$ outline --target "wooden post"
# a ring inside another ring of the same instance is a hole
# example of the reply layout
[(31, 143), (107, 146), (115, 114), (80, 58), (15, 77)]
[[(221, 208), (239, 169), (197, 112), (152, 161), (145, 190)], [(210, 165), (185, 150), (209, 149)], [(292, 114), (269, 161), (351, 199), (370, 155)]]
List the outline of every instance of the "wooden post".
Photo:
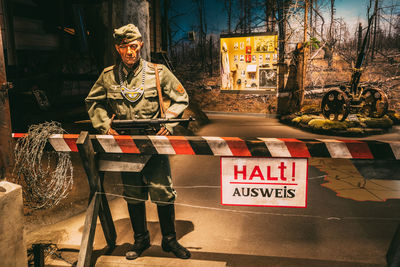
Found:
[[(3, 13), (4, 28), (6, 35), (5, 41), (6, 39), (7, 57), (8, 65), (17, 65), (16, 48), (15, 42), (14, 25), (14, 14), (11, 0), (2, 0), (2, 4)], [(3, 50), (0, 52), (3, 53)]]
[(357, 48), (357, 52), (359, 53), (361, 49), (362, 41), (362, 23), (359, 23), (358, 29)]
[[(293, 59), (289, 68), (289, 74), (285, 88), (284, 86), (284, 73), (285, 75), (284, 53), (285, 24), (285, 15), (284, 10), (285, 6), (282, 6), (281, 0), (277, 0), (278, 9), (279, 31), (279, 38), (280, 44), (279, 48), (278, 81), (278, 113), (282, 115), (299, 111), (303, 103), (304, 93), (304, 84), (306, 72), (307, 56), (308, 55), (306, 46), (308, 22), (308, 0), (305, 1), (304, 33), (303, 43), (298, 44), (294, 52)], [(285, 0), (284, 5), (288, 3)]]
[(100, 195), (95, 194), (92, 198), (88, 207), (86, 214), (85, 222), (82, 235), (82, 239), (78, 257), (77, 267), (89, 267), (91, 263), (91, 257), (93, 249), (93, 245), (94, 239), (97, 220), (97, 216), (99, 213)]
[(114, 60), (113, 59), (113, 54), (115, 49), (113, 43), (114, 43), (113, 32), (113, 0), (108, 0), (107, 5), (107, 14), (108, 26), (107, 43), (107, 47), (105, 61), (106, 61), (104, 65), (107, 66), (112, 65)]
[(3, 179), (5, 177), (6, 173), (10, 173), (11, 166), (13, 165), (12, 147), (11, 128), (10, 109), (8, 95), (8, 85), (6, 76), (4, 56), (3, 51), (3, 47), (1, 29), (0, 30), (0, 92), (0, 153), (0, 179)]
[(294, 97), (292, 105), (293, 109), (292, 112), (296, 112), (300, 111), (303, 104), (304, 98), (304, 92), (306, 76), (307, 62), (307, 55), (308, 47), (305, 46), (305, 43), (301, 43), (303, 44), (298, 44), (298, 48), (299, 52), (298, 56), (298, 60), (297, 85), (297, 89), (295, 93), (294, 92)]
[(209, 54), (210, 58), (209, 73), (210, 77), (212, 77), (213, 73), (213, 57), (212, 53), (213, 45), (213, 40), (212, 35), (210, 35), (209, 46)]
[(78, 258), (78, 266), (90, 266), (91, 256), (93, 248), (94, 235), (96, 226), (97, 216), (99, 216), (105, 238), (109, 249), (113, 249), (115, 247), (116, 237), (116, 232), (107, 200), (104, 194), (103, 183), (103, 174), (99, 175), (98, 167), (96, 163), (94, 149), (88, 133), (89, 132), (83, 131), (79, 136), (76, 143), (88, 180), (90, 189), (90, 203), (86, 215), (85, 223), (82, 238), (81, 247)]
[(289, 96), (283, 94), (289, 94), (285, 90), (285, 75), (287, 71), (287, 67), (285, 61), (285, 49), (286, 27), (286, 14), (285, 9), (287, 1), (286, 0), (283, 4), (281, 0), (276, 0), (277, 7), (278, 13), (278, 52), (279, 59), (278, 64), (278, 85), (277, 114), (283, 115), (289, 113)]
[(306, 76), (307, 68), (308, 56), (308, 52), (309, 46), (307, 45), (308, 35), (307, 37), (308, 27), (308, 18), (309, 4), (309, 0), (305, 0), (305, 5), (304, 10), (305, 8), (304, 21), (304, 28), (303, 47), (302, 52), (304, 52), (300, 54), (300, 60), (302, 60), (303, 61), (301, 65), (301, 74), (299, 84), (299, 104), (298, 111), (300, 111), (304, 101), (304, 95)]

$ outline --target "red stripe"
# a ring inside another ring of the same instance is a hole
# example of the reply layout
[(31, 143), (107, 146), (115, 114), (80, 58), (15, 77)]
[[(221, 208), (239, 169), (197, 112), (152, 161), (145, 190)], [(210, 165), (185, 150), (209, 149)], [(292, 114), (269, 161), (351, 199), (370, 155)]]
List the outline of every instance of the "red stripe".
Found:
[(353, 158), (362, 159), (372, 159), (374, 158), (373, 155), (370, 150), (367, 143), (361, 141), (353, 140), (339, 140), (346, 144), (347, 147)]
[(290, 138), (280, 138), (278, 139), (284, 141), (291, 155), (291, 157), (300, 158), (306, 158), (311, 157), (311, 156), (305, 143), (299, 140)]
[(127, 135), (121, 135), (119, 136), (114, 136), (114, 138), (117, 143), (121, 149), (121, 150), (123, 153), (127, 153), (140, 154), (140, 150), (138, 149), (131, 136)]
[(251, 154), (245, 142), (245, 141), (240, 138), (236, 137), (220, 137), (224, 140), (225, 140), (233, 155), (234, 156), (251, 156)]
[(78, 138), (78, 135), (76, 134), (64, 134), (63, 136), (64, 140), (71, 150), (73, 152), (78, 152), (78, 148), (77, 147), (76, 142)]
[(296, 183), (270, 183), (264, 182), (266, 183), (260, 182), (253, 182), (255, 183), (251, 182), (230, 182), (230, 184), (248, 184), (246, 185), (255, 184), (259, 184), (274, 185), (299, 185)]
[(190, 144), (187, 139), (183, 136), (167, 136), (176, 154), (189, 155), (195, 155), (195, 153), (192, 148)]
[(27, 135), (27, 133), (13, 133), (12, 136), (13, 134), (13, 138), (21, 138)]

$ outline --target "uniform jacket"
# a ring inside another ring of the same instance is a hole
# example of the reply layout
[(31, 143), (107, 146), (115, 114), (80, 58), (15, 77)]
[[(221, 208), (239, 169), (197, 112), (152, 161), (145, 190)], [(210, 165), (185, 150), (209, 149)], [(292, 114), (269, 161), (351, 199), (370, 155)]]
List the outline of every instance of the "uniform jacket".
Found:
[[(92, 88), (85, 100), (88, 113), (93, 125), (100, 133), (104, 134), (109, 130), (112, 115), (115, 114), (115, 119), (124, 120), (160, 118), (160, 111), (155, 74), (155, 65), (146, 61), (146, 76), (144, 86), (144, 92), (140, 99), (133, 103), (124, 98), (121, 92), (118, 70), (118, 66), (112, 66), (105, 68)], [(182, 85), (169, 69), (163, 65), (157, 65), (159, 73), (161, 89), (163, 94), (169, 97), (171, 103), (165, 112), (166, 118), (175, 118), (182, 114), (189, 103), (188, 95)], [(144, 59), (140, 59), (139, 65), (132, 75), (132, 79), (128, 74), (128, 84), (129, 88), (135, 88), (141, 85)], [(172, 134), (172, 128), (177, 124), (167, 124), (166, 127)]]

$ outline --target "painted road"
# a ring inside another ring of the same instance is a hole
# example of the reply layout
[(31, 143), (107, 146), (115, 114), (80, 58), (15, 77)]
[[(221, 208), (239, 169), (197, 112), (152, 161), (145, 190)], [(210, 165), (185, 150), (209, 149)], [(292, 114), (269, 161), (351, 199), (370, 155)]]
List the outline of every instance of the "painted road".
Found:
[[(293, 208), (230, 206), (221, 206), (220, 179), (220, 158), (213, 156), (180, 156), (171, 156), (173, 180), (178, 196), (176, 203), (176, 228), (179, 241), (191, 250), (193, 259), (227, 262), (227, 266), (239, 267), (249, 266), (386, 266), (385, 256), (391, 240), (400, 219), (400, 202), (397, 198), (400, 193), (400, 185), (395, 181), (381, 178), (379, 172), (370, 171), (373, 175), (366, 181), (349, 160), (339, 159), (323, 159), (313, 158), (309, 160), (307, 208)], [(277, 119), (254, 116), (215, 115), (210, 115), (211, 123), (200, 130), (198, 135), (207, 136), (222, 136), (288, 138), (338, 138), (317, 135), (280, 124)], [(63, 251), (63, 257), (71, 256), (71, 261), (76, 260), (80, 244), (85, 213), (42, 228), (28, 235), (28, 243), (45, 240), (57, 243), (59, 248), (68, 247), (76, 249), (69, 254)], [(125, 201), (113, 195), (110, 206), (117, 233), (117, 247), (111, 255), (123, 256), (134, 240)], [(148, 223), (152, 246), (142, 255), (152, 257), (173, 257), (170, 253), (163, 252), (160, 246), (161, 237), (155, 204), (147, 203)], [(114, 174), (106, 174), (106, 192), (121, 191), (121, 180)], [(97, 225), (94, 257), (104, 254), (105, 238)], [(74, 162), (77, 175), (82, 178), (74, 180), (87, 188), (85, 175), (76, 154)], [(395, 128), (392, 132), (379, 136), (379, 140), (400, 140), (399, 130)], [(375, 140), (378, 136), (371, 136), (365, 139)], [(86, 196), (89, 192), (80, 192)]]
[[(393, 197), (400, 194), (400, 184), (393, 184), (398, 187), (375, 186), (381, 195), (373, 198), (368, 189), (360, 189), (363, 178), (348, 160), (310, 159), (307, 208), (236, 207), (220, 205), (219, 158), (206, 156), (175, 156), (171, 158), (175, 185), (178, 192), (177, 209), (178, 230), (185, 234), (181, 237), (181, 242), (192, 249), (194, 258), (220, 260), (227, 261), (228, 266), (367, 266), (371, 265), (385, 266), (385, 256), (396, 227), (400, 220), (398, 213), (400, 201), (396, 199), (385, 200), (384, 191)], [(201, 130), (198, 135), (252, 137), (321, 138), (322, 136), (307, 132), (280, 124), (276, 119), (262, 117), (213, 115), (209, 117), (212, 122)], [(379, 136), (379, 140), (400, 140), (397, 129), (392, 132)], [(377, 139), (371, 136), (365, 139)], [(368, 179), (367, 185), (372, 184)]]

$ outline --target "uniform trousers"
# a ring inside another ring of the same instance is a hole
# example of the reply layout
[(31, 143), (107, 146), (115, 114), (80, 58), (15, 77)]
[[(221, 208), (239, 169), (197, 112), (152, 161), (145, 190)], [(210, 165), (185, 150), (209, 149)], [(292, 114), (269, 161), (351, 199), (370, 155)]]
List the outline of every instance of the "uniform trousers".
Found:
[(138, 204), (147, 200), (149, 195), (152, 202), (158, 205), (164, 205), (173, 204), (176, 197), (176, 191), (173, 189), (172, 184), (171, 174), (169, 160), (167, 155), (152, 155), (141, 172), (121, 172), (121, 176), (124, 187), (124, 192), (125, 200), (130, 204)]

